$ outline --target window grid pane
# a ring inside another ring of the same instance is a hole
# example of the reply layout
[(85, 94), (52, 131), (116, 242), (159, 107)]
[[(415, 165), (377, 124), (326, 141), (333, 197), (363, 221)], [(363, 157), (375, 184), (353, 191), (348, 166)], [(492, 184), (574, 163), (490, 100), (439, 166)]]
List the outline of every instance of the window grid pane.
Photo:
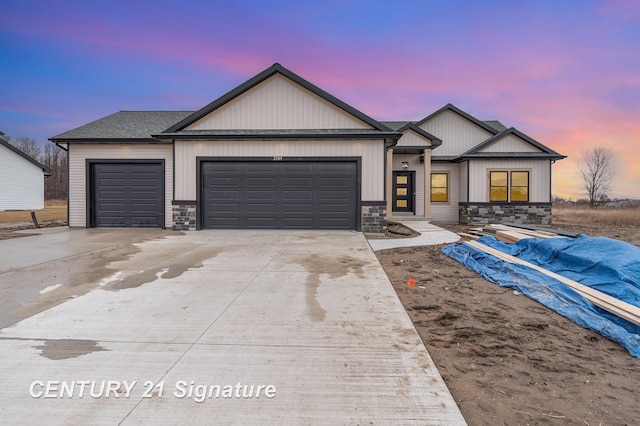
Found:
[(444, 173), (431, 173), (431, 202), (448, 202), (448, 174)]

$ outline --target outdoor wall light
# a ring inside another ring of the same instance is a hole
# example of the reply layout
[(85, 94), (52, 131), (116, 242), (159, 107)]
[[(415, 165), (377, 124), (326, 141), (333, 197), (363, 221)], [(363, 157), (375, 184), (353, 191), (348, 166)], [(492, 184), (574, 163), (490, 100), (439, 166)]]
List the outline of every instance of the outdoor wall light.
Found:
[(402, 168), (403, 170), (407, 170), (409, 166), (409, 163), (407, 161), (403, 161), (402, 164)]

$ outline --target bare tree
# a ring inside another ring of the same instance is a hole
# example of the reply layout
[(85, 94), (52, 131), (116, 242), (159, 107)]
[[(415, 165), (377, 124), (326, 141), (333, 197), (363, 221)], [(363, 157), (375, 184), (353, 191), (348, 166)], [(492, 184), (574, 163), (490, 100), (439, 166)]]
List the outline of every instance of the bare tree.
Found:
[(66, 200), (67, 196), (67, 164), (68, 160), (67, 153), (56, 145), (48, 144), (44, 148), (44, 152), (42, 158), (42, 162), (46, 167), (50, 169), (52, 173), (49, 177), (45, 179), (45, 200)]
[(25, 137), (19, 137), (15, 139), (11, 138), (9, 141), (12, 145), (19, 149), (26, 154), (40, 162), (41, 152), (41, 148), (37, 142), (33, 139)]
[(612, 163), (613, 157), (613, 151), (605, 147), (595, 147), (582, 152), (581, 162), (578, 167), (583, 179), (583, 187), (589, 199), (589, 204), (591, 208), (596, 208), (599, 201), (608, 199), (608, 195), (615, 172), (614, 172)]

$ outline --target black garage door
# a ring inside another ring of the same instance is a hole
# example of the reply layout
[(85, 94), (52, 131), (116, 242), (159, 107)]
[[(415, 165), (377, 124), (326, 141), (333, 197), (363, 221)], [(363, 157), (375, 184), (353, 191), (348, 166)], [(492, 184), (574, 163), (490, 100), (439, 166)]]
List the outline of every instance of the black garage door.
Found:
[(162, 163), (128, 163), (115, 162), (111, 163), (91, 163), (91, 186), (92, 190), (90, 204), (91, 227), (164, 227), (164, 167)]
[(219, 161), (215, 162), (203, 162), (201, 166), (202, 196), (202, 228), (319, 229), (357, 229), (358, 171), (357, 162), (338, 161)]

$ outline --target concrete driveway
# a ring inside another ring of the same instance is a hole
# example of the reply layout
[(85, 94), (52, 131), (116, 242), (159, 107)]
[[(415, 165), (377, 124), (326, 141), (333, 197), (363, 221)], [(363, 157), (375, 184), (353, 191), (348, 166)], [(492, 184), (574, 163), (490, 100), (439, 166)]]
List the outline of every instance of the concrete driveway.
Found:
[(186, 233), (158, 230), (73, 230), (0, 242), (0, 322), (0, 418), (13, 424), (216, 424), (359, 424), (464, 424), (464, 420), (363, 235), (355, 232), (249, 231), (205, 231)]

